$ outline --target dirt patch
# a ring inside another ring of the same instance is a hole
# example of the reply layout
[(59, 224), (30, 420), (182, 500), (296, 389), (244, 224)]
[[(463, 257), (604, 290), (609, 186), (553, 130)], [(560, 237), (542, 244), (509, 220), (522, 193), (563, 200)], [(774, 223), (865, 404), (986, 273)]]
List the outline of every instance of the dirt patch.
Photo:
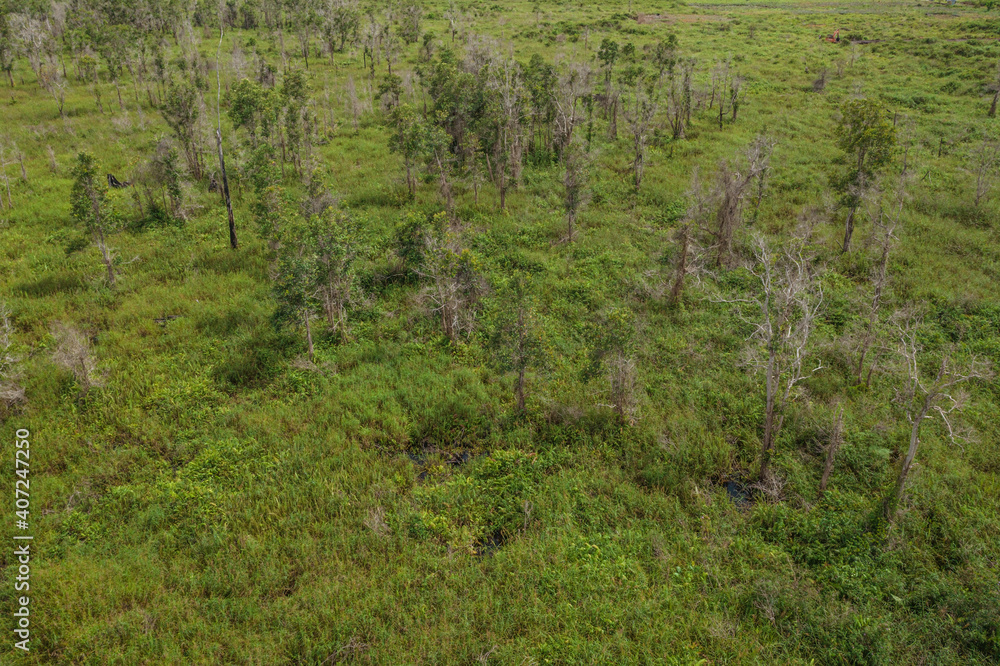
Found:
[(638, 13), (636, 19), (639, 24), (650, 24), (659, 22), (678, 23), (720, 22), (729, 20), (728, 17), (718, 15), (676, 14), (646, 14)]

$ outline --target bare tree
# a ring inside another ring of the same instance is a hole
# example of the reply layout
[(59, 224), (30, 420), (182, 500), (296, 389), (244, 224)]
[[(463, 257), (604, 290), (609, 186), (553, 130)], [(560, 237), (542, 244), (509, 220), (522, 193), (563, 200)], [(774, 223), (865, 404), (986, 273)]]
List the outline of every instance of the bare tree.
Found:
[(691, 184), (687, 193), (689, 204), (686, 212), (675, 234), (675, 238), (679, 246), (679, 250), (674, 273), (674, 279), (670, 294), (670, 303), (675, 306), (679, 303), (682, 297), (688, 275), (692, 273), (696, 267), (695, 260), (700, 258), (700, 249), (697, 244), (695, 232), (707, 215), (709, 199), (705, 193), (699, 178), (697, 167), (692, 176)]
[(473, 308), (482, 292), (481, 278), (477, 275), (470, 251), (460, 247), (458, 235), (447, 231), (439, 234), (427, 234), (424, 241), (424, 263), (417, 273), (431, 282), (425, 294), (433, 310), (439, 314), (444, 334), (454, 342), (463, 331), (471, 330), (474, 319)]
[(14, 328), (10, 320), (10, 311), (6, 303), (0, 301), (0, 403), (8, 409), (23, 401), (25, 393), (24, 389), (18, 382), (21, 376), (21, 357), (16, 354), (13, 337), (14, 333)]
[(740, 317), (753, 326), (752, 344), (747, 351), (748, 363), (764, 372), (766, 401), (764, 433), (758, 477), (763, 481), (767, 477), (771, 455), (796, 386), (824, 367), (819, 360), (810, 371), (806, 367), (811, 351), (809, 346), (817, 315), (823, 303), (823, 294), (805, 251), (803, 238), (794, 238), (785, 251), (777, 252), (761, 234), (755, 234), (753, 238), (754, 261), (749, 269), (761, 286), (756, 299), (738, 299), (730, 302), (749, 303), (756, 312), (752, 317)]
[(59, 366), (71, 372), (77, 381), (80, 388), (80, 398), (85, 397), (89, 392), (93, 388), (102, 386), (103, 382), (97, 373), (96, 361), (93, 356), (89, 338), (76, 328), (71, 325), (58, 321), (53, 327), (51, 332), (56, 344), (52, 356), (53, 361)]
[(995, 80), (989, 87), (994, 93), (989, 111), (988, 112), (988, 117), (993, 118), (996, 114), (998, 103), (1000, 100), (1000, 63), (998, 61)]
[(748, 161), (759, 166), (753, 180), (753, 212), (750, 224), (756, 223), (759, 215), (761, 205), (766, 194), (768, 179), (772, 170), (770, 162), (776, 142), (774, 138), (763, 134), (758, 134), (748, 148)]
[(650, 89), (637, 82), (634, 92), (623, 107), (623, 114), (628, 124), (633, 141), (633, 155), (632, 168), (634, 185), (637, 192), (640, 188), (644, 172), (648, 140), (653, 120), (658, 108), (658, 101)]
[(752, 183), (759, 182), (760, 174), (769, 168), (772, 143), (767, 138), (757, 137), (745, 151), (746, 168), (743, 172), (737, 171), (727, 162), (723, 162), (717, 171), (715, 196), (718, 202), (714, 227), (708, 230), (713, 237), (716, 250), (716, 267), (731, 267), (734, 261), (733, 248), (735, 233), (742, 224), (744, 200)]
[(818, 491), (818, 497), (821, 497), (825, 493), (834, 464), (836, 455), (843, 441), (843, 405), (839, 409), (836, 421), (830, 435), (823, 472)]
[(345, 102), (348, 111), (351, 115), (352, 119), (352, 125), (355, 132), (357, 132), (359, 127), (359, 118), (361, 110), (361, 106), (358, 99), (355, 82), (352, 76), (348, 76), (345, 86), (346, 97)]
[(493, 97), (491, 121), (495, 129), (495, 137), (492, 149), (491, 173), (500, 195), (499, 208), (505, 211), (507, 191), (510, 187), (517, 184), (520, 176), (524, 146), (523, 128), (521, 122), (523, 114), (524, 96), (523, 83), (517, 62), (513, 58), (496, 57), (488, 67), (487, 86)]
[(974, 167), (975, 186), (974, 206), (978, 208), (983, 199), (987, 197), (994, 184), (997, 168), (1000, 163), (1000, 140), (987, 133), (980, 144), (973, 152), (971, 156)]
[(872, 298), (864, 313), (864, 318), (858, 340), (856, 374), (858, 384), (870, 385), (872, 375), (877, 366), (879, 358), (871, 359), (866, 377), (865, 364), (879, 337), (883, 300), (889, 280), (888, 270), (890, 254), (898, 239), (897, 232), (901, 224), (902, 216), (907, 196), (908, 175), (904, 172), (900, 176), (891, 200), (886, 201), (883, 196), (881, 184), (874, 186), (866, 195), (865, 199), (868, 209), (868, 214), (876, 231), (876, 242), (879, 249), (879, 258), (871, 274)]
[(575, 127), (580, 123), (582, 110), (580, 100), (591, 92), (591, 70), (588, 64), (571, 63), (569, 67), (559, 76), (559, 84), (554, 97), (555, 111), (555, 145), (560, 154), (571, 144)]
[[(8, 153), (9, 147), (4, 141), (0, 141), (0, 176), (3, 179), (7, 196), (7, 205), (8, 209), (13, 210), (10, 182), (7, 172), (7, 165), (15, 163), (8, 159)], [(0, 192), (0, 204), (4, 203)]]
[(897, 317), (897, 326), (899, 337), (899, 354), (905, 366), (904, 384), (897, 397), (898, 401), (904, 405), (907, 419), (911, 426), (908, 449), (901, 462), (899, 472), (895, 482), (883, 501), (883, 517), (891, 522), (903, 493), (908, 475), (913, 464), (918, 448), (921, 426), (926, 419), (933, 418), (932, 411), (940, 417), (950, 439), (954, 441), (960, 437), (952, 421), (953, 415), (962, 409), (964, 397), (954, 392), (956, 388), (975, 379), (985, 379), (992, 376), (988, 363), (974, 355), (958, 368), (953, 359), (954, 349), (946, 349), (937, 364), (936, 374), (929, 380), (921, 375), (921, 367), (924, 363), (924, 350), (918, 339), (920, 320), (911, 314), (904, 313)]

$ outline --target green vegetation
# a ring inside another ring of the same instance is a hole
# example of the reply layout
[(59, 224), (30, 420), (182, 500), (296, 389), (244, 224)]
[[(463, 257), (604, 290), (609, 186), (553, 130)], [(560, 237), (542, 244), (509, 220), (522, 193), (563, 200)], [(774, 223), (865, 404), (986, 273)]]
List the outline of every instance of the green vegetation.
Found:
[[(14, 498), (14, 431), (31, 429), (31, 652), (3, 646), (3, 664), (635, 663), (640, 664), (993, 664), (1000, 661), (1000, 236), (997, 13), (994, 3), (632, 2), (385, 0), (65, 3), (0, 1), (0, 417), (7, 498)], [(9, 547), (0, 553), (2, 613), (13, 618), (18, 561)], [(225, 205), (231, 194), (238, 245)]]

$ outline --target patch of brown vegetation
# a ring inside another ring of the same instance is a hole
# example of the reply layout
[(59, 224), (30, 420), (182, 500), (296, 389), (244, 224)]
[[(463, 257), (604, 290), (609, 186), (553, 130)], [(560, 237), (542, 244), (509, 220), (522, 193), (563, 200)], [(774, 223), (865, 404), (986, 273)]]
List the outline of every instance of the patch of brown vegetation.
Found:
[(720, 15), (674, 14), (648, 14), (638, 13), (636, 19), (638, 24), (648, 24), (660, 22), (681, 23), (714, 22), (726, 21), (728, 18)]

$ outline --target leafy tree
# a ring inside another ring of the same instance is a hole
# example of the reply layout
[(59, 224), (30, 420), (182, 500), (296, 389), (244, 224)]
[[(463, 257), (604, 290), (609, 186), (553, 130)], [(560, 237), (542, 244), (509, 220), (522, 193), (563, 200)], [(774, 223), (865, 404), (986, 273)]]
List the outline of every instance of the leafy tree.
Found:
[(531, 369), (543, 366), (546, 359), (546, 346), (543, 326), (538, 316), (534, 286), (529, 275), (517, 270), (499, 290), (494, 300), (495, 309), (491, 331), (488, 338), (494, 364), (503, 372), (515, 372), (514, 391), (517, 409), (524, 412), (526, 391), (526, 374)]
[(197, 103), (197, 92), (193, 86), (186, 82), (182, 82), (178, 84), (171, 84), (161, 110), (161, 114), (173, 132), (175, 137), (182, 147), (191, 175), (196, 179), (200, 179), (202, 171), (196, 148), (195, 129), (199, 113), (199, 107)]
[(278, 258), (274, 279), (273, 292), (278, 304), (274, 319), (280, 323), (293, 324), (301, 322), (304, 326), (306, 337), (309, 361), (314, 361), (314, 348), (311, 330), (311, 323), (316, 305), (316, 300), (313, 285), (315, 280), (314, 267), (302, 253), (302, 248), (295, 244), (285, 244)]
[(303, 115), (308, 97), (308, 90), (306, 81), (302, 73), (293, 69), (285, 73), (280, 93), (284, 106), (284, 125), (287, 141), (288, 151), (297, 170), (301, 170), (301, 151), (305, 135)]
[(896, 131), (886, 107), (880, 102), (868, 99), (852, 99), (845, 103), (841, 111), (841, 119), (837, 129), (838, 146), (845, 154), (846, 169), (835, 181), (835, 187), (841, 194), (841, 202), (848, 210), (842, 252), (849, 252), (855, 221), (855, 217), (865, 191), (870, 185), (873, 179), (893, 158), (896, 145)]
[(411, 198), (415, 195), (416, 181), (414, 170), (425, 150), (426, 130), (423, 119), (413, 107), (407, 104), (402, 104), (393, 109), (389, 116), (389, 124), (392, 131), (389, 140), (389, 147), (391, 152), (399, 154), (403, 157), (408, 191)]
[(91, 235), (95, 244), (99, 250), (107, 271), (107, 279), (109, 286), (114, 287), (116, 280), (114, 265), (114, 254), (107, 244), (107, 236), (120, 228), (120, 219), (109, 200), (107, 181), (102, 177), (98, 163), (94, 157), (85, 152), (79, 154), (73, 172), (74, 182), (71, 193), (71, 206), (73, 218)]
[(360, 250), (356, 224), (348, 212), (329, 207), (322, 214), (312, 216), (306, 224), (301, 239), (304, 246), (304, 254), (308, 255), (316, 293), (325, 314), (330, 331), (346, 340), (350, 332), (347, 317), (347, 308), (355, 299), (356, 279), (356, 265)]

